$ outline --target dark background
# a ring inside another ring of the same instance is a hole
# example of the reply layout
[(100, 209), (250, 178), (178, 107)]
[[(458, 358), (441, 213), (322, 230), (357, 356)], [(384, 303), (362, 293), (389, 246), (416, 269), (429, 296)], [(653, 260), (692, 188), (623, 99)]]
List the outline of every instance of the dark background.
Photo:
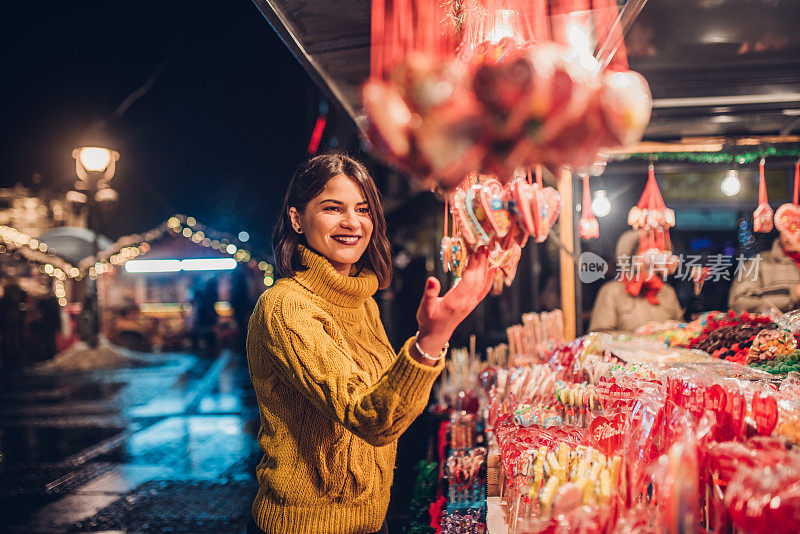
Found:
[[(113, 187), (120, 193), (120, 204), (103, 231), (112, 238), (154, 227), (176, 213), (184, 213), (213, 228), (233, 233), (248, 230), (254, 247), (267, 249), (268, 235), (280, 197), (293, 168), (304, 156), (317, 114), (318, 92), (304, 71), (251, 2), (175, 1), (106, 2), (94, 0), (75, 2), (17, 2), (5, 5), (2, 18), (3, 80), (1, 91), (0, 188), (19, 184), (67, 191), (76, 179), (71, 149), (86, 144), (104, 145), (121, 152)], [(121, 114), (120, 104), (150, 78), (152, 87)]]

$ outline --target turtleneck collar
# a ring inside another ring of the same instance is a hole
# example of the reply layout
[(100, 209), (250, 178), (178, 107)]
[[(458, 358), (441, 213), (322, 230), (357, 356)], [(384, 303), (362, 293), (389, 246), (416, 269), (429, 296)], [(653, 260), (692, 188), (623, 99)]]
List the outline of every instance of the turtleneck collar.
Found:
[(360, 306), (378, 290), (377, 276), (368, 269), (364, 269), (358, 276), (344, 276), (338, 273), (327, 259), (304, 246), (299, 244), (300, 252), (303, 264), (307, 266), (308, 270), (296, 272), (292, 278), (313, 293), (335, 305), (347, 308), (355, 308)]

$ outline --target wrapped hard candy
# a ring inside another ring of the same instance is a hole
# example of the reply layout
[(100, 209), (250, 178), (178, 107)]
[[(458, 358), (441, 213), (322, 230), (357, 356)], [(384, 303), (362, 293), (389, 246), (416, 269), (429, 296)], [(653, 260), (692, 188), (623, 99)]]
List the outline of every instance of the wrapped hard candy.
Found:
[(797, 346), (797, 342), (794, 336), (789, 332), (782, 330), (762, 330), (757, 334), (748, 351), (746, 362), (749, 363), (761, 360), (771, 360), (779, 355), (791, 353)]
[(652, 108), (652, 98), (648, 83), (641, 74), (633, 71), (614, 72), (610, 71), (602, 77), (602, 88), (600, 92), (600, 99), (603, 115), (608, 125), (611, 134), (612, 144), (625, 147), (637, 142), (642, 136), (649, 121)]
[(367, 135), (371, 143), (391, 160), (401, 160), (408, 157), (410, 152), (410, 142), (409, 138), (412, 115), (411, 110), (393, 85), (378, 81), (369, 81), (363, 87), (361, 93), (363, 103), (367, 113)]

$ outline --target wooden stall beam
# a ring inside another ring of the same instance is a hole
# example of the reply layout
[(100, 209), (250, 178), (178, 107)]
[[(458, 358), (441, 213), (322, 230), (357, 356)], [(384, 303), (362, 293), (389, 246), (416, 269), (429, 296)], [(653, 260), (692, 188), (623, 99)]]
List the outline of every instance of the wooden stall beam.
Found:
[(558, 182), (558, 188), (562, 201), (562, 205), (559, 223), (559, 235), (562, 246), (560, 252), (560, 283), (561, 307), (564, 317), (564, 331), (565, 339), (570, 340), (576, 336), (576, 329), (577, 313), (575, 299), (575, 259), (567, 250), (574, 250), (574, 211), (572, 173), (568, 168), (564, 167), (559, 171)]

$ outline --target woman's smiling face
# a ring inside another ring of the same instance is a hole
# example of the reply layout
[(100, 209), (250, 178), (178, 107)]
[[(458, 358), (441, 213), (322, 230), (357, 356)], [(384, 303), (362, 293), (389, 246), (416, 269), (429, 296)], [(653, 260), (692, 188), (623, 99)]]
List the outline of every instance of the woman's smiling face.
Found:
[(292, 225), (295, 231), (304, 235), (309, 246), (328, 259), (339, 274), (349, 275), (351, 266), (358, 262), (364, 253), (371, 239), (373, 228), (372, 215), (367, 201), (359, 186), (344, 174), (339, 174), (329, 180), (320, 194), (310, 200), (302, 212), (293, 207), (289, 209)]

